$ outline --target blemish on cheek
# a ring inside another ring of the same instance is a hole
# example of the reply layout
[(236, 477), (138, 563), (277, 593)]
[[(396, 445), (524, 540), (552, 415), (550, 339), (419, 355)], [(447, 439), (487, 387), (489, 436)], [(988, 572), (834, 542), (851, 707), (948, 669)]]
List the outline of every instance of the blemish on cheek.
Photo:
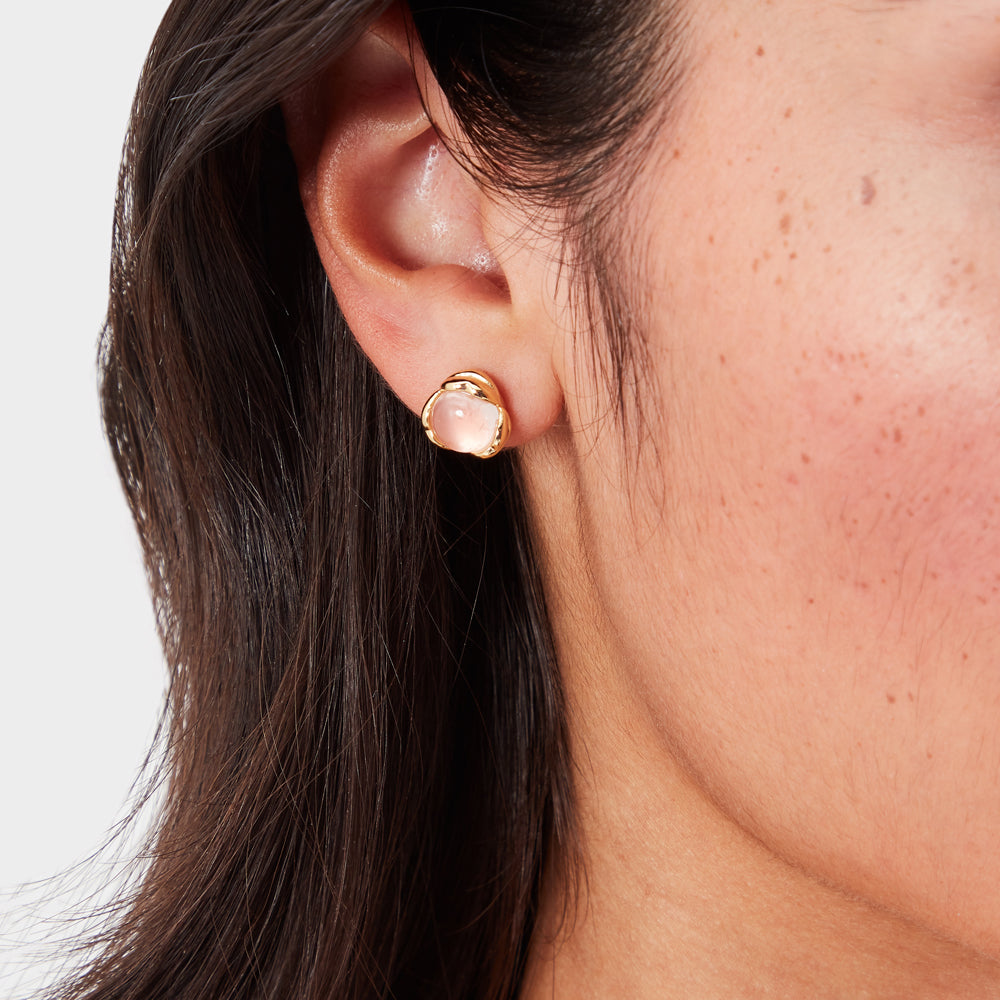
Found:
[(898, 444), (902, 442), (903, 437), (900, 427), (895, 427), (893, 433), (893, 441)]
[(787, 119), (791, 118), (793, 111), (793, 107), (787, 107), (784, 113), (784, 118)]
[(779, 205), (786, 199), (787, 195), (787, 190), (779, 190), (776, 196), (776, 200)]
[(870, 205), (876, 197), (877, 191), (871, 176), (866, 175), (861, 178), (861, 201), (863, 205)]
[(758, 46), (756, 50), (756, 57), (762, 57), (766, 54), (763, 46)]
[(890, 693), (886, 693), (887, 702), (890, 704), (896, 704), (896, 696)]
[(801, 460), (803, 464), (808, 464), (812, 461), (809, 455), (805, 453), (801, 453)]
[(779, 228), (782, 233), (786, 234), (790, 231), (792, 220), (791, 214), (786, 213), (779, 221)]

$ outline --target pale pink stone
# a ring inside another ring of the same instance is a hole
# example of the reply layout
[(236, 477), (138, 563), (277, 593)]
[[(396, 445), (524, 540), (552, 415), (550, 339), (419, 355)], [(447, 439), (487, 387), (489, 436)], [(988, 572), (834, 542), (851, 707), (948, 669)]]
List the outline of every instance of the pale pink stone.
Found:
[(435, 433), (445, 447), (459, 452), (470, 453), (480, 452), (488, 448), (494, 439), (499, 419), (499, 410), (494, 404), (460, 391), (445, 391), (435, 402), (431, 416), (431, 423)]

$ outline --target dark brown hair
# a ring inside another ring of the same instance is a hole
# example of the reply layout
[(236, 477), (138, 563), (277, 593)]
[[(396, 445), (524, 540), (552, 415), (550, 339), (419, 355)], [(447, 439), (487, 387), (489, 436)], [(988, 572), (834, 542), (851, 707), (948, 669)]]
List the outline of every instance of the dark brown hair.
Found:
[[(144, 549), (170, 674), (166, 723), (167, 797), (145, 876), (104, 935), (97, 960), (56, 994), (63, 998), (205, 1000), (209, 998), (512, 997), (519, 988), (545, 861), (572, 852), (572, 784), (560, 684), (513, 454), (486, 463), (436, 451), (355, 345), (332, 297), (304, 219), (278, 104), (349, 47), (387, 4), (378, 0), (175, 0), (155, 38), (134, 105), (117, 206), (109, 314), (101, 354), (105, 423)], [(661, 57), (675, 22), (668, 3), (575, 4), (565, 0), (414, 4), (410, 8), (419, 41), (469, 140), (468, 159), (484, 183), (561, 210), (621, 387), (630, 354), (620, 276), (610, 267), (609, 225), (628, 159), (677, 74)]]

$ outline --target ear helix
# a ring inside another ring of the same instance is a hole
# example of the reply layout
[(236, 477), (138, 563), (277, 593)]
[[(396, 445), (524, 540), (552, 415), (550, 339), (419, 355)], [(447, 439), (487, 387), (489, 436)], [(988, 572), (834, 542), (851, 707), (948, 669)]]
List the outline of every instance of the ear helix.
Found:
[(434, 444), (445, 449), (471, 454), (481, 458), (493, 457), (503, 449), (510, 431), (510, 418), (494, 382), (482, 372), (465, 371), (451, 375), (428, 400), (423, 409), (421, 420), (427, 435)]

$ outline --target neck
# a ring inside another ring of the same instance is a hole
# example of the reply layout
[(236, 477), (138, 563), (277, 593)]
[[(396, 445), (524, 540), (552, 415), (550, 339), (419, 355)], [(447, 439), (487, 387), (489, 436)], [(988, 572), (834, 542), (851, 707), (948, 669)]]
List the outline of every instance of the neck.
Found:
[(988, 958), (823, 883), (778, 856), (718, 807), (690, 776), (650, 707), (648, 695), (630, 682), (627, 666), (618, 660), (586, 567), (585, 530), (566, 512), (540, 509), (574, 493), (552, 459), (538, 463), (544, 474), (528, 486), (537, 525), (555, 525), (558, 537), (541, 538), (547, 593), (569, 710), (576, 783), (576, 812), (581, 868), (564, 879), (554, 875), (566, 866), (554, 863), (545, 885), (522, 998), (526, 1000), (619, 996), (693, 999), (721, 997), (906, 998), (996, 998), (1000, 966)]
[(578, 811), (583, 861), (576, 902), (567, 909), (567, 885), (547, 884), (524, 996), (527, 1000), (619, 996), (639, 998), (814, 997), (996, 998), (1000, 971), (994, 963), (824, 885), (781, 860), (716, 809), (678, 769), (651, 760), (628, 742), (627, 730), (620, 730), (617, 746), (585, 744), (578, 754)]

